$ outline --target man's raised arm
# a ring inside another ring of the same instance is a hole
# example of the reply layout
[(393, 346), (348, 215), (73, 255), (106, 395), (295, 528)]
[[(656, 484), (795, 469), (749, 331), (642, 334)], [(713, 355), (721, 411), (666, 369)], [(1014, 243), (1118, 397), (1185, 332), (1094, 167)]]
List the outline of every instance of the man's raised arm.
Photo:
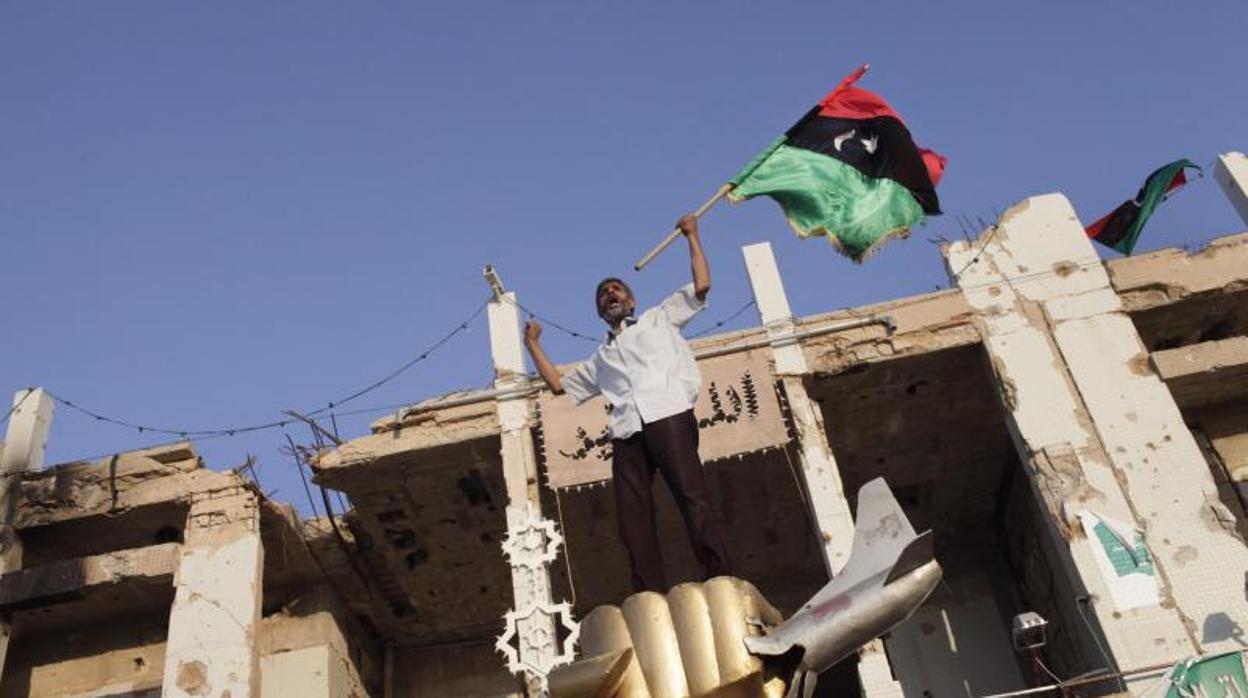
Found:
[(552, 392), (557, 395), (563, 394), (562, 375), (558, 369), (548, 358), (540, 342), (540, 337), (542, 330), (541, 326), (536, 320), (527, 320), (525, 328), (524, 343), (531, 357), (539, 374)]
[(678, 226), (688, 240), (691, 262), (693, 283), (695, 295), (699, 301), (704, 301), (710, 289), (711, 281), (709, 266), (703, 251), (698, 232), (698, 218), (692, 215), (686, 215), (679, 221)]

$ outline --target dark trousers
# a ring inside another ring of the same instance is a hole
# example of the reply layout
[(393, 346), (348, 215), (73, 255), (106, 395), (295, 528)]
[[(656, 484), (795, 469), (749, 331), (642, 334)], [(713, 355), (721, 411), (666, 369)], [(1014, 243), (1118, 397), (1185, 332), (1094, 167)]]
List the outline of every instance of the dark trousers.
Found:
[(728, 557), (719, 526), (710, 507), (705, 477), (698, 453), (698, 426), (691, 410), (643, 426), (642, 431), (626, 438), (612, 440), (613, 454), (612, 470), (619, 529), (630, 559), (634, 591), (650, 590), (665, 593), (668, 589), (656, 528), (653, 481), (656, 469), (662, 473), (682, 514), (695, 555), (706, 571), (707, 578), (729, 573)]

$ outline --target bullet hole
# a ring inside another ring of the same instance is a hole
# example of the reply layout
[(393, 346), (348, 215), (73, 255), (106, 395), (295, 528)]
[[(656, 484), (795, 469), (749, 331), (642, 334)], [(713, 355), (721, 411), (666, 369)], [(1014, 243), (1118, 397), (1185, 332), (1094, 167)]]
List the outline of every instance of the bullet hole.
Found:
[(893, 488), (894, 496), (900, 505), (905, 509), (912, 510), (918, 508), (919, 502), (919, 486), (898, 486)]
[(414, 608), (404, 600), (394, 600), (389, 603), (390, 610), (393, 616), (397, 618), (402, 618), (408, 615)]
[(133, 667), (134, 671), (139, 672), (143, 671), (146, 665), (145, 661), (142, 656), (138, 656), (133, 659)]
[(174, 543), (178, 543), (182, 542), (182, 532), (176, 526), (168, 525), (157, 530), (153, 538), (155, 544)]
[(470, 505), (474, 506), (491, 503), (491, 496), (479, 470), (473, 468), (465, 475), (458, 478), (457, 482), (459, 489)]
[(409, 548), (415, 545), (416, 541), (415, 532), (411, 529), (385, 529), (384, 534), (388, 541), (396, 548)]
[(428, 560), (428, 553), (422, 549), (418, 549), (405, 556), (404, 562), (408, 570), (413, 570), (418, 566), (424, 563)]
[(487, 594), (489, 589), (488, 586), (483, 585), (479, 587), (479, 594), (483, 595)]
[(391, 509), (393, 510), (382, 511), (377, 514), (377, 520), (383, 524), (388, 524), (400, 520), (406, 519), (407, 515), (405, 511), (401, 509)]
[(490, 543), (494, 540), (492, 535), (488, 532), (480, 533), (480, 538), (481, 542), (486, 543)]
[(905, 392), (909, 395), (916, 395), (920, 388), (928, 385), (928, 381), (920, 380), (910, 384), (906, 387)]

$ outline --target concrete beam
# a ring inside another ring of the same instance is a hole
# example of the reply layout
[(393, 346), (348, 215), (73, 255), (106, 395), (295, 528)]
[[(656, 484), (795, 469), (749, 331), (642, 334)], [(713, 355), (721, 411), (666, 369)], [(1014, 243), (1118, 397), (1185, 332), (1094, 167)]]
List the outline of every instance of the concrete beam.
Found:
[[(777, 373), (788, 400), (799, 446), (799, 463), (805, 485), (803, 489), (816, 519), (813, 523), (820, 537), (820, 548), (829, 579), (839, 573), (848, 561), (854, 536), (854, 522), (845, 494), (839, 469), (829, 443), (820, 408), (808, 395), (803, 376), (809, 372), (805, 354), (795, 335), (796, 325), (769, 242), (743, 247), (744, 260), (761, 321), (766, 328), (770, 339)], [(861, 654), (858, 667), (860, 682), (865, 695), (875, 698), (901, 696), (900, 684), (892, 680), (883, 646), (874, 642)]]
[(816, 526), (826, 569), (830, 578), (840, 571), (848, 560), (853, 538), (853, 522), (834, 455), (829, 443), (819, 407), (808, 395), (802, 377), (809, 370), (802, 348), (794, 336), (795, 322), (771, 248), (767, 242), (743, 247), (746, 268), (762, 322), (769, 333), (777, 372), (786, 392), (799, 443), (799, 460)]
[(1168, 305), (1190, 298), (1227, 294), (1248, 289), (1248, 232), (1215, 238), (1202, 249), (1190, 252), (1180, 248), (1167, 248), (1143, 254), (1114, 259), (1105, 263), (1113, 287), (1122, 301), (1125, 310), (1132, 313)]
[(1205, 342), (1152, 353), (1150, 359), (1153, 369), (1169, 388), (1177, 404), (1184, 410), (1244, 397), (1244, 386), (1248, 384), (1248, 337), (1233, 337), (1226, 339)]
[(26, 476), (20, 484), (20, 503), (14, 522), (18, 529), (56, 523), (105, 514), (113, 515), (127, 510), (175, 501), (183, 501), (218, 490), (237, 488), (245, 482), (241, 477), (227, 472), (218, 472), (201, 467), (197, 458), (172, 462), (163, 462), (141, 452), (121, 454), (89, 463), (74, 463), (45, 471), (36, 477)]
[[(1057, 547), (1069, 551), (1076, 587), (1087, 587), (1096, 617), (1117, 663), (1124, 667), (1169, 662), (1193, 653), (1234, 649), (1232, 637), (1218, 634), (1218, 617), (1248, 617), (1241, 584), (1248, 569), (1248, 548), (1221, 524), (1213, 478), (1169, 391), (1152, 371), (1143, 346), (1070, 204), (1060, 194), (1030, 198), (1004, 214), (996, 230), (973, 243), (954, 243), (945, 249), (948, 267), (966, 270), (957, 280), (977, 314), (1021, 457), (1027, 465), (1033, 488), (1046, 504)], [(1079, 513), (1088, 511), (1143, 531), (1154, 569), (1151, 593), (1139, 595), (1137, 582), (1107, 568), (1096, 539), (1084, 535)]]
[[(404, 411), (372, 423), (372, 434), (352, 440), (321, 455), (313, 465), (317, 472), (316, 481), (340, 489), (351, 489), (346, 485), (353, 476), (369, 477), (363, 474), (351, 475), (352, 468), (389, 468), (391, 457), (403, 458), (417, 452), (493, 437), (501, 431), (494, 400), (483, 399), (475, 403), (442, 409), (423, 409), (427, 403), (415, 404), (412, 415)], [(432, 402), (456, 398), (455, 393)]]
[(963, 294), (956, 290), (948, 290), (902, 298), (882, 303), (802, 318), (798, 322), (798, 331), (804, 331), (840, 321), (874, 315), (886, 315), (894, 318), (895, 330), (890, 335), (882, 325), (874, 325), (803, 339), (802, 346), (810, 372), (818, 374), (835, 374), (864, 365), (980, 343), (980, 336), (972, 321), (973, 313)]
[(298, 597), (285, 605), (282, 611), (263, 618), (258, 636), (262, 681), (261, 698), (282, 698), (289, 696), (316, 698), (349, 698), (367, 695), (362, 675), (371, 663), (378, 663), (379, 658), (371, 656), (369, 649), (349, 642), (344, 609), (338, 607), (333, 595), (327, 588), (320, 588)]
[(1215, 177), (1221, 187), (1242, 219), (1248, 224), (1248, 156), (1239, 152), (1230, 152), (1218, 156), (1214, 168)]
[(22, 607), (69, 594), (84, 592), (93, 588), (126, 583), (132, 581), (157, 584), (170, 582), (173, 577), (180, 545), (175, 542), (140, 548), (123, 550), (14, 571), (0, 576), (0, 608)]
[(262, 593), (263, 550), (259, 527), (259, 512), (255, 495), (241, 488), (195, 498), (190, 507), (184, 546), (180, 550), (176, 580), (176, 592), (170, 616), (162, 694), (163, 698), (189, 698), (207, 695), (229, 695), (233, 698), (259, 697), (259, 658), (256, 638), (260, 620)]

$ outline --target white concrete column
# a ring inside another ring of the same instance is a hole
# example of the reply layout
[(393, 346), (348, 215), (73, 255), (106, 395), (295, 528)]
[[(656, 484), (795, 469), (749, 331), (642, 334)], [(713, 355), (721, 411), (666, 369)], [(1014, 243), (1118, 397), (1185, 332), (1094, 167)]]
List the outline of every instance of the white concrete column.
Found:
[(797, 433), (801, 469), (821, 540), (825, 566), (830, 577), (840, 571), (848, 560), (853, 538), (853, 519), (843, 489), (840, 473), (828, 441), (819, 406), (808, 397), (802, 376), (809, 371), (804, 354), (795, 337), (795, 322), (771, 248), (767, 242), (743, 247), (746, 268), (762, 322), (771, 338), (777, 376), (783, 384)]
[[(771, 340), (776, 372), (785, 390), (798, 439), (800, 466), (810, 507), (815, 516), (826, 570), (830, 578), (838, 573), (848, 561), (852, 545), (854, 525), (837, 464), (830, 446), (819, 406), (808, 395), (802, 378), (809, 369), (800, 345), (795, 337), (796, 325), (770, 244), (765, 242), (743, 247), (743, 255), (760, 318)], [(892, 698), (902, 696), (901, 685), (893, 679), (883, 644), (877, 640), (860, 651), (858, 673), (864, 695), (870, 698)]]
[(1248, 156), (1239, 152), (1229, 152), (1218, 156), (1214, 166), (1215, 177), (1221, 187), (1242, 219), (1248, 224)]
[[(497, 413), (501, 431), (501, 457), (508, 502), (506, 509), (509, 542), (539, 538), (544, 540), (518, 545), (509, 545), (514, 601), (513, 611), (517, 618), (515, 633), (520, 662), (530, 667), (551, 667), (559, 653), (554, 617), (545, 611), (553, 606), (549, 562), (516, 559), (517, 555), (540, 555), (544, 547), (556, 545), (543, 532), (545, 526), (554, 527), (542, 517), (538, 479), (538, 462), (529, 422), (532, 398), (522, 393), (500, 397), (497, 401)], [(487, 305), (496, 390), (512, 390), (527, 383), (522, 347), (519, 311), (514, 293), (507, 293)], [(544, 686), (545, 674), (526, 672), (530, 694), (535, 694)]]
[(352, 698), (361, 694), (352, 692), (355, 685), (343, 659), (339, 657), (334, 647), (328, 644), (322, 644), (268, 654), (260, 659), (262, 680), (260, 698), (289, 698), (295, 696), (302, 698)]
[(53, 399), (41, 388), (19, 390), (14, 396), (3, 450), (0, 454), (0, 472), (9, 473), (42, 468), (54, 407)]
[[(13, 524), (17, 506), (16, 481), (24, 471), (42, 468), (55, 403), (45, 391), (39, 388), (19, 390), (14, 396), (5, 441), (0, 443), (0, 529), (0, 575), (20, 569), (22, 556), (21, 542), (17, 537)], [(11, 627), (7, 615), (0, 615), (0, 673), (1, 677), (11, 637)]]
[(859, 653), (858, 673), (862, 694), (868, 698), (904, 698), (904, 692), (900, 683), (893, 678), (892, 671), (883, 640), (877, 638), (862, 648)]
[[(986, 231), (979, 241), (949, 244), (944, 253), (972, 309), (995, 372), (1010, 427), (1034, 488), (1047, 508), (1051, 534), (1060, 550), (1066, 550), (1075, 588), (1084, 587), (1115, 661), (1122, 669), (1171, 662), (1196, 653), (1238, 649), (1226, 619), (1248, 618), (1243, 586), (1248, 570), (1248, 548), (1224, 525), (1215, 482), (1167, 387), (1150, 368), (1149, 356), (1069, 202), (1057, 194), (1030, 198), (1004, 214), (995, 231)], [(1134, 572), (1112, 561), (1111, 555), (1139, 557), (1104, 539), (1133, 539), (1135, 530), (1142, 532), (1152, 569)], [(1107, 535), (1088, 536), (1087, 512), (1118, 525)]]
[(232, 698), (260, 698), (260, 674), (257, 642), (263, 590), (263, 553), (257, 497), (239, 487), (208, 494), (198, 495), (191, 505), (175, 578), (176, 591), (168, 629), (162, 696), (166, 698), (187, 698), (228, 695)]

